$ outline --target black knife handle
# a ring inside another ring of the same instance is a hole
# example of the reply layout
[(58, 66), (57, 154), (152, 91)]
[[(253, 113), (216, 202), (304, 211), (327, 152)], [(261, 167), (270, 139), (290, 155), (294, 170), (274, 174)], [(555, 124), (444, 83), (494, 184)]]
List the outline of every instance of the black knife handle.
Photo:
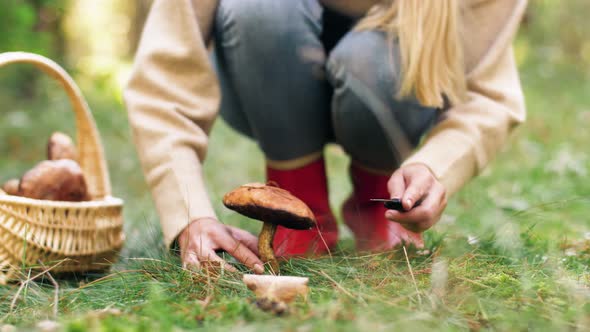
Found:
[(392, 210), (401, 211), (399, 212), (404, 212), (405, 210), (400, 199), (396, 198), (393, 198), (389, 200), (384, 202), (383, 205), (384, 203), (385, 208)]
[[(407, 212), (410, 210), (405, 210), (405, 209), (402, 204), (401, 199), (397, 198), (393, 198), (383, 202), (384, 205), (387, 209), (394, 210), (401, 212)], [(420, 200), (414, 204), (413, 208), (419, 207), (422, 202), (422, 200)]]

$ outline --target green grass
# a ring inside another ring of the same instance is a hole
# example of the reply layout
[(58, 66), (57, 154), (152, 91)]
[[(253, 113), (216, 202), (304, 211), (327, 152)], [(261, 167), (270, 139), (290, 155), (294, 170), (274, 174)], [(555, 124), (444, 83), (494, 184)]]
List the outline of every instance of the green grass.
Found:
[[(430, 255), (410, 255), (408, 262), (400, 251), (365, 256), (355, 253), (352, 239), (346, 231), (338, 249), (332, 256), (314, 260), (291, 260), (283, 265), (285, 274), (309, 277), (311, 290), (308, 300), (295, 303), (289, 316), (277, 317), (260, 311), (250, 303), (252, 295), (241, 282), (239, 274), (224, 273), (219, 277), (180, 269), (178, 258), (168, 254), (162, 244), (157, 218), (134, 152), (122, 105), (113, 99), (84, 88), (104, 139), (115, 194), (125, 199), (126, 245), (111, 274), (60, 281), (57, 321), (68, 331), (161, 331), (189, 329), (254, 331), (393, 330), (582, 330), (590, 328), (590, 218), (587, 144), (590, 140), (590, 80), (580, 67), (555, 64), (535, 56), (528, 56), (520, 65), (530, 118), (489, 168), (453, 198), (441, 222), (425, 234)], [(0, 91), (0, 173), (3, 179), (17, 175), (41, 158), (46, 137), (55, 129), (73, 133), (69, 105), (52, 84), (37, 100), (24, 101)], [(214, 128), (205, 173), (215, 207), (222, 221), (256, 232), (258, 227), (224, 208), (220, 202), (223, 193), (242, 183), (263, 179), (262, 156), (253, 143), (239, 136), (219, 121)], [(54, 286), (45, 280), (28, 284), (10, 310), (18, 285), (0, 286), (0, 318), (4, 324), (13, 324), (26, 329), (45, 319), (52, 319)], [(338, 148), (327, 148), (331, 200), (335, 212), (351, 190), (346, 176), (347, 158)]]

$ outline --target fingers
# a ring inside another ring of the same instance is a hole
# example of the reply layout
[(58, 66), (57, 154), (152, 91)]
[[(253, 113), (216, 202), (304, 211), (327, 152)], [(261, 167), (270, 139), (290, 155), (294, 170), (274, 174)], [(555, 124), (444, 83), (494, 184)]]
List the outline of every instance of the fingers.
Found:
[(446, 192), (443, 186), (439, 183), (435, 183), (431, 187), (427, 195), (419, 206), (415, 207), (411, 210), (406, 212), (401, 212), (390, 210), (386, 212), (386, 218), (399, 223), (407, 229), (416, 232), (421, 232), (429, 228), (437, 222), (445, 208), (447, 203), (446, 198)]
[(203, 267), (214, 269), (221, 267), (228, 271), (233, 272), (237, 272), (236, 268), (224, 260), (215, 253), (215, 251), (211, 250), (202, 254), (199, 258), (201, 263)]
[[(398, 232), (398, 236), (400, 240), (402, 246), (412, 246), (416, 248), (423, 248), (424, 246), (424, 242), (421, 235), (420, 236), (420, 232), (411, 230), (408, 232)], [(407, 228), (400, 224), (398, 224), (398, 227), (403, 228)]]
[(231, 226), (226, 226), (236, 241), (240, 242), (257, 255), (259, 255), (258, 248), (258, 241), (257, 237), (249, 232), (239, 228)]
[(183, 268), (188, 269), (195, 270), (199, 270), (202, 268), (213, 268), (214, 266), (219, 267), (223, 266), (227, 270), (232, 272), (236, 272), (236, 268), (227, 263), (220, 257), (216, 254), (214, 250), (210, 249), (199, 249), (191, 248), (183, 254), (182, 259), (183, 263), (182, 264)]
[(402, 197), (406, 189), (405, 180), (403, 176), (403, 171), (401, 170), (397, 170), (399, 171), (394, 172), (388, 182), (388, 189), (391, 198), (397, 198), (402, 199)]
[(194, 251), (190, 251), (186, 253), (185, 253), (182, 258), (182, 264), (183, 268), (187, 269), (191, 269), (198, 270), (201, 268), (201, 265), (198, 258), (196, 253)]
[(412, 175), (409, 179), (407, 187), (402, 197), (402, 204), (405, 210), (408, 211), (412, 209), (415, 206), (416, 202), (423, 200), (433, 185), (434, 179), (429, 173), (417, 173), (419, 174)]
[(233, 238), (231, 233), (229, 231), (220, 235), (219, 242), (221, 248), (225, 250), (239, 261), (251, 269), (256, 273), (260, 274), (264, 273), (264, 269), (263, 264), (255, 253), (251, 250), (244, 244), (239, 241)]
[(257, 273), (264, 273), (263, 265), (255, 253), (257, 250), (256, 237), (245, 231), (235, 228), (226, 226), (215, 220), (203, 219), (192, 223), (183, 231), (179, 237), (179, 243), (182, 253), (183, 266), (189, 268), (214, 267), (212, 266), (223, 267), (229, 271), (237, 271), (234, 267), (226, 262), (214, 252), (216, 250), (223, 249), (241, 262)]

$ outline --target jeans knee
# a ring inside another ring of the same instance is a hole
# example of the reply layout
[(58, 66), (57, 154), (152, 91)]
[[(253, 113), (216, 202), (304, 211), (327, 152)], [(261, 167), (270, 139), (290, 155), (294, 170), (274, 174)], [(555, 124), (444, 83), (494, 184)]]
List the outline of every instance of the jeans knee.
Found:
[(351, 75), (372, 88), (377, 89), (387, 87), (388, 92), (393, 94), (393, 90), (397, 85), (400, 77), (399, 68), (399, 52), (398, 45), (395, 41), (388, 38), (385, 33), (378, 31), (352, 31), (342, 38), (342, 39), (330, 54), (327, 66), (328, 78), (334, 86), (342, 83), (345, 75)]
[[(220, 0), (215, 19), (215, 39), (225, 46), (232, 45), (241, 41), (254, 47), (263, 47), (288, 38), (301, 30), (300, 26), (304, 24), (304, 20), (300, 19), (302, 15), (308, 16), (310, 9), (310, 3), (317, 3), (317, 0), (304, 0), (300, 1), (288, 0)], [(312, 11), (316, 13), (315, 7)], [(319, 21), (319, 14), (317, 20)]]
[(254, 20), (260, 19), (256, 14), (255, 8), (257, 5), (255, 0), (220, 0), (215, 17), (215, 38), (220, 47), (231, 43), (236, 40), (235, 37), (236, 32), (241, 31), (247, 32), (249, 27)]
[[(424, 133), (429, 129), (436, 119), (437, 113), (435, 109), (422, 106), (412, 97), (399, 99), (396, 92), (399, 88), (400, 76), (399, 46), (395, 40), (388, 39), (385, 33), (374, 31), (354, 31), (344, 37), (329, 56), (327, 69), (328, 77), (334, 89), (332, 104), (332, 119), (336, 140), (358, 161), (375, 169), (388, 169), (401, 162), (408, 150), (416, 146)], [(395, 122), (398, 127), (384, 126), (382, 122)], [(398, 141), (404, 141), (403, 145)]]

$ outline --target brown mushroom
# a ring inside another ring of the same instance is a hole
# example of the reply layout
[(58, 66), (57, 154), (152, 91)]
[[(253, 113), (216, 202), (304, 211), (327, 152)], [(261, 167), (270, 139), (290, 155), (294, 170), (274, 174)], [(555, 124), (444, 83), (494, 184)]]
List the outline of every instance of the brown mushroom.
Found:
[(67, 135), (63, 133), (59, 132), (54, 132), (50, 137), (47, 146), (47, 154), (49, 160), (55, 160), (66, 159), (77, 160), (77, 153), (76, 148), (71, 138)]
[(223, 202), (226, 207), (248, 217), (262, 221), (264, 223), (259, 236), (258, 248), (261, 259), (270, 265), (271, 273), (276, 274), (280, 271), (272, 246), (273, 239), (278, 225), (291, 229), (302, 230), (310, 229), (316, 225), (316, 221), (312, 212), (305, 203), (287, 191), (271, 184), (267, 185), (260, 183), (252, 183), (241, 186), (226, 194), (223, 198)]
[(11, 179), (9, 180), (3, 184), (2, 189), (5, 193), (6, 194), (15, 196), (18, 195), (19, 185), (20, 181), (17, 179)]
[(285, 313), (288, 309), (288, 304), (299, 296), (305, 298), (309, 290), (307, 284), (309, 279), (305, 277), (283, 276), (260, 275), (244, 274), (243, 281), (247, 287), (255, 293), (256, 297), (256, 303), (259, 308), (265, 311), (269, 311), (279, 315)]
[(86, 182), (82, 171), (79, 165), (75, 161), (67, 159), (50, 161), (43, 161), (38, 164), (32, 169), (23, 175), (21, 179), (18, 194), (20, 196), (36, 199), (62, 201), (82, 201), (89, 200)]

